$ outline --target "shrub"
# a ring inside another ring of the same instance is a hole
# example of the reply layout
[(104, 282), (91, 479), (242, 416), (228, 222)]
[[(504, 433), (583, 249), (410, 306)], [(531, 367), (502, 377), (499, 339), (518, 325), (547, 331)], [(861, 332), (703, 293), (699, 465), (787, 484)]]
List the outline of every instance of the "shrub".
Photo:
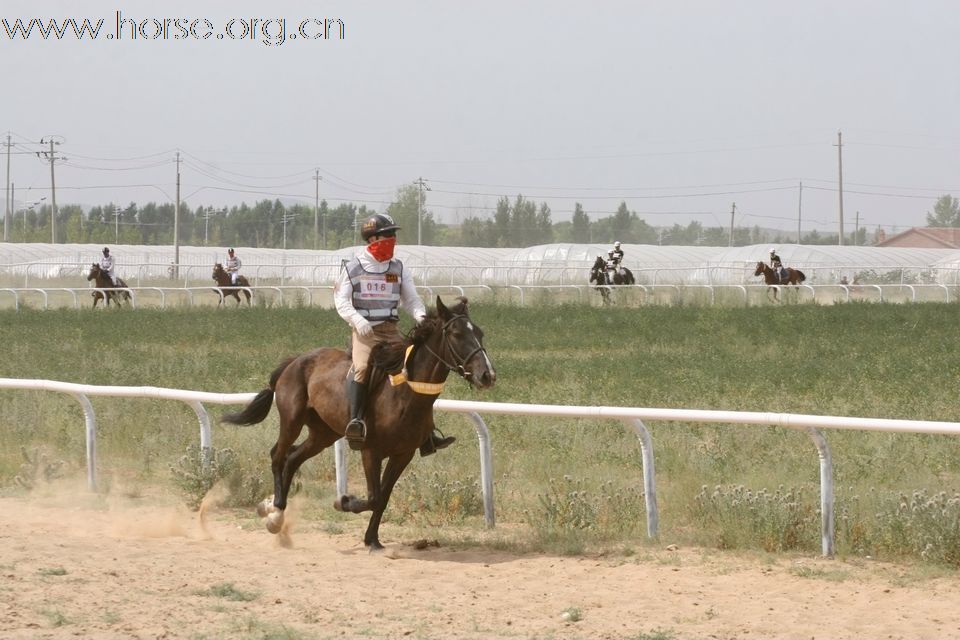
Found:
[(718, 485), (711, 490), (704, 484), (695, 499), (696, 505), (696, 518), (704, 529), (715, 531), (719, 548), (737, 548), (760, 547), (767, 551), (805, 550), (811, 551), (816, 549), (820, 538), (820, 513), (818, 507), (805, 502), (803, 492), (800, 488), (785, 489), (782, 484), (772, 493), (764, 489), (754, 491), (741, 485), (725, 487)]

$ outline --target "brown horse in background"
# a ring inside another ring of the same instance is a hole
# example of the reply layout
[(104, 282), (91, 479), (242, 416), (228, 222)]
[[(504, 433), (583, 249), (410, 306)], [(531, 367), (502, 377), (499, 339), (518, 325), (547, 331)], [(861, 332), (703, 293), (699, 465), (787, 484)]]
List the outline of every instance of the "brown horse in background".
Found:
[(225, 271), (221, 263), (215, 263), (212, 274), (212, 278), (216, 281), (219, 286), (215, 291), (220, 295), (219, 307), (224, 302), (226, 297), (233, 296), (236, 300), (238, 307), (241, 303), (239, 292), (243, 293), (248, 304), (251, 305), (251, 294), (249, 290), (250, 284), (247, 278), (242, 275), (238, 275), (236, 285), (232, 284), (230, 274)]
[[(416, 452), (434, 429), (433, 407), (451, 370), (479, 389), (493, 386), (497, 374), (482, 344), (483, 332), (469, 317), (467, 299), (460, 297), (457, 304), (447, 308), (438, 296), (436, 306), (405, 340), (378, 344), (371, 353), (368, 384), (369, 398), (364, 412), (369, 431), (360, 449), (367, 486), (367, 498), (362, 500), (352, 495), (338, 497), (333, 508), (345, 512), (372, 511), (363, 543), (373, 551), (383, 549), (379, 539), (379, 526), (394, 486)], [(352, 363), (350, 353), (340, 349), (322, 348), (285, 360), (271, 374), (268, 385), (240, 412), (223, 415), (222, 421), (246, 426), (264, 421), (275, 401), (280, 419), (279, 437), (271, 452), (274, 494), (258, 506), (258, 514), (267, 517), (266, 528), (272, 533), (281, 532), (291, 481), (302, 464), (341, 438), (351, 415), (345, 385)], [(406, 382), (389, 379), (387, 374), (403, 371)], [(294, 445), (306, 424), (309, 431), (304, 441)]]
[(773, 299), (777, 301), (777, 291), (776, 286), (789, 285), (798, 286), (807, 278), (801, 270), (790, 268), (786, 268), (786, 280), (782, 281), (774, 269), (762, 261), (758, 261), (756, 267), (754, 276), (763, 276), (766, 284), (771, 286), (773, 293)]
[(119, 307), (122, 301), (129, 301), (131, 297), (127, 285), (121, 278), (117, 277), (118, 285), (114, 285), (107, 273), (102, 271), (98, 263), (93, 263), (87, 277), (87, 281), (94, 281), (96, 288), (105, 291), (96, 291), (92, 292), (93, 300), (93, 308), (95, 308), (100, 300), (104, 300), (107, 307), (113, 299)]

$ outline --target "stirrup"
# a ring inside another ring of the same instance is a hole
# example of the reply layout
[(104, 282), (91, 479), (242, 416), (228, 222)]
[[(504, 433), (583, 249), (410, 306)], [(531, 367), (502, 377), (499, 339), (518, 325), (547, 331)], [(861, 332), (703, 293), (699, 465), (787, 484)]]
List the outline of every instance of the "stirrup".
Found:
[(356, 450), (361, 450), (365, 441), (367, 433), (367, 428), (365, 422), (358, 418), (353, 418), (347, 425), (345, 429), (344, 435), (351, 449)]

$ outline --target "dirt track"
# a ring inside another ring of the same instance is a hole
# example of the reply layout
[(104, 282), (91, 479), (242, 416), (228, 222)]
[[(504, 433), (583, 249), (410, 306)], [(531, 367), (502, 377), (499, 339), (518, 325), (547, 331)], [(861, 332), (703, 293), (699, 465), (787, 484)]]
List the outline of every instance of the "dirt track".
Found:
[[(655, 550), (633, 558), (565, 558), (431, 547), (418, 550), (388, 525), (383, 527), (384, 555), (369, 555), (359, 542), (361, 518), (356, 529), (338, 536), (325, 533), (317, 523), (294, 522), (291, 548), (281, 548), (276, 537), (233, 513), (213, 511), (202, 527), (197, 514), (163, 507), (93, 509), (83, 497), (62, 495), (36, 499), (33, 505), (13, 497), (0, 500), (0, 638), (641, 638), (659, 629), (665, 638), (960, 638), (960, 581), (957, 577), (919, 578), (900, 567), (865, 561), (851, 563), (814, 558), (765, 560), (699, 550)], [(561, 615), (569, 608), (579, 609), (580, 621), (565, 621)]]

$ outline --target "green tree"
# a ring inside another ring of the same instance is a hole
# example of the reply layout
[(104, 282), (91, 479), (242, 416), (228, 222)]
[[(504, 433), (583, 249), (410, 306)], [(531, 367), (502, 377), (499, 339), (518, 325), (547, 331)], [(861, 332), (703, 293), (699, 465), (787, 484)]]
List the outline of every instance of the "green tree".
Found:
[(590, 221), (589, 217), (584, 211), (582, 205), (576, 202), (572, 220), (572, 242), (577, 243), (586, 243), (590, 242)]
[[(427, 192), (423, 192), (423, 202), (420, 201), (421, 194), (419, 189), (415, 184), (401, 186), (397, 191), (396, 198), (386, 209), (386, 213), (392, 217), (398, 225), (403, 228), (402, 237), (405, 244), (418, 244), (418, 221), (420, 230), (421, 244), (426, 245), (435, 244), (436, 230), (437, 225), (431, 212), (426, 210), (426, 202)], [(419, 215), (422, 207), (422, 217)]]
[(536, 216), (536, 228), (537, 236), (535, 239), (535, 244), (545, 244), (553, 242), (553, 226), (551, 218), (551, 210), (545, 202), (541, 204)]
[(613, 217), (611, 230), (613, 237), (608, 239), (612, 241), (620, 240), (622, 242), (633, 242), (633, 237), (631, 231), (632, 224), (637, 218), (636, 214), (629, 211), (625, 202), (626, 201), (622, 201)]
[(933, 212), (927, 214), (926, 218), (928, 227), (944, 227), (949, 228), (956, 227), (960, 227), (960, 201), (948, 194), (940, 197), (935, 204)]
[(507, 246), (505, 243), (510, 235), (511, 209), (508, 198), (502, 196), (498, 201), (494, 215), (493, 226), (493, 244), (487, 246)]

